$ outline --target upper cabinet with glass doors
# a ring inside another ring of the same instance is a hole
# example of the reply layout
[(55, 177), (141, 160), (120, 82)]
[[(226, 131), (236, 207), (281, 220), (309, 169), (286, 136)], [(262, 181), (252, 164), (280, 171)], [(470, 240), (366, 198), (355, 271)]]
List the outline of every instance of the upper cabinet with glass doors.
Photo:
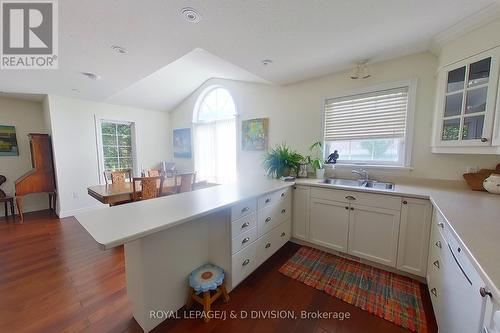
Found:
[(497, 104), (499, 69), (498, 64), (500, 52), (496, 48), (495, 50), (483, 53), (445, 67), (440, 70), (438, 79), (437, 106), (434, 128), (433, 151), (439, 153), (482, 153), (489, 154), (500, 153), (500, 142), (494, 138), (499, 134), (498, 122), (500, 118), (500, 108)]

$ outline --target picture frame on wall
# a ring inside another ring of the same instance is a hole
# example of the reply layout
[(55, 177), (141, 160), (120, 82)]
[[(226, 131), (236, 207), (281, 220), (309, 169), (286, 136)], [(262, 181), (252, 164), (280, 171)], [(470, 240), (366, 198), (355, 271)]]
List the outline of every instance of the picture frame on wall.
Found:
[(192, 158), (191, 130), (190, 128), (183, 128), (179, 129), (173, 129), (173, 149), (175, 158)]
[(269, 122), (269, 118), (255, 118), (257, 119), (242, 120), (242, 150), (247, 151), (262, 151), (267, 150), (268, 146), (268, 138)]
[(19, 152), (16, 134), (15, 126), (4, 125), (0, 125), (0, 156), (18, 156)]

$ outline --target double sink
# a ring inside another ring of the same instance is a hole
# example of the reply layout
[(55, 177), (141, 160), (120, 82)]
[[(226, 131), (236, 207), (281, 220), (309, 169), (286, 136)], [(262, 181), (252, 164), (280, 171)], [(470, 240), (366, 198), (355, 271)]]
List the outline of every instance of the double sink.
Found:
[(320, 183), (325, 184), (342, 186), (351, 187), (361, 187), (377, 189), (390, 190), (395, 190), (395, 184), (387, 182), (380, 182), (373, 180), (361, 180), (363, 179), (357, 180), (348, 179), (332, 178), (321, 180)]

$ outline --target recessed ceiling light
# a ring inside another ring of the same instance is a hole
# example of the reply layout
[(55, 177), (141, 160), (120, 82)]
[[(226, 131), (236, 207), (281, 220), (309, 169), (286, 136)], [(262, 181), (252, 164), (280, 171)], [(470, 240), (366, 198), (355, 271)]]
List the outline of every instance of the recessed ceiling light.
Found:
[(117, 53), (124, 54), (128, 53), (127, 49), (126, 49), (123, 47), (116, 45), (112, 45), (111, 48), (113, 50), (117, 52)]
[(99, 80), (101, 77), (98, 75), (94, 73), (88, 72), (81, 72), (82, 75), (90, 79), (95, 80)]
[(261, 63), (265, 66), (267, 66), (273, 63), (273, 60), (269, 59), (265, 59), (264, 61), (263, 59)]
[(198, 23), (201, 19), (202, 17), (200, 13), (193, 8), (191, 7), (185, 7), (181, 9), (180, 13), (186, 21), (190, 22), (191, 23)]

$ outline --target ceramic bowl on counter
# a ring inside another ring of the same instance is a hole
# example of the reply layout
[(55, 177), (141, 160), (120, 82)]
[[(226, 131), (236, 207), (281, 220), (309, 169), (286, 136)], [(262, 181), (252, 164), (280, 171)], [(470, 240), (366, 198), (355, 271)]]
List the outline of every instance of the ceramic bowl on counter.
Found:
[(500, 194), (500, 174), (491, 174), (489, 177), (484, 180), (483, 184), (484, 190), (485, 188), (488, 192), (496, 194)]

